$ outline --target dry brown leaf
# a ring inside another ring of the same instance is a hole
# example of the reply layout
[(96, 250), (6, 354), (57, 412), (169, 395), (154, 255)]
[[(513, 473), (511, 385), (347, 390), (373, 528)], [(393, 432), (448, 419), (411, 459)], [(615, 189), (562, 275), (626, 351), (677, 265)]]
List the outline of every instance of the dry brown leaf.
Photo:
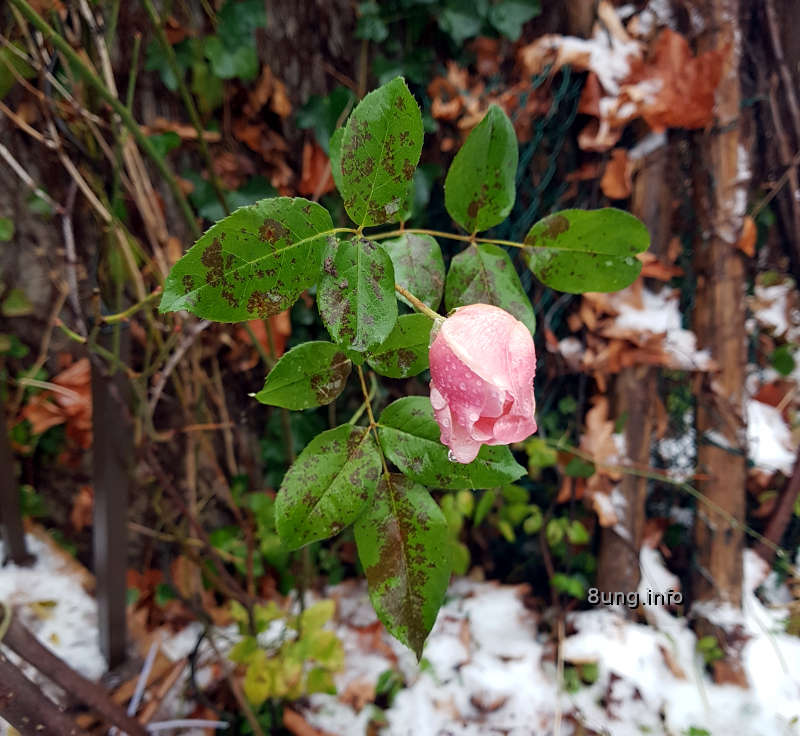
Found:
[(632, 185), (632, 175), (633, 163), (628, 159), (627, 150), (620, 148), (616, 148), (611, 151), (611, 157), (607, 163), (600, 184), (603, 194), (610, 199), (626, 199), (631, 195)]
[(374, 680), (366, 678), (356, 678), (349, 682), (345, 688), (338, 696), (338, 700), (354, 709), (356, 712), (360, 712), (366, 704), (374, 703), (376, 692), (376, 684)]
[(298, 193), (307, 196), (314, 195), (318, 197), (332, 191), (335, 187), (331, 172), (330, 161), (321, 147), (315, 142), (306, 141), (303, 148), (301, 180), (298, 185)]
[(94, 499), (92, 486), (87, 485), (83, 485), (73, 497), (72, 506), (70, 513), (70, 522), (73, 528), (76, 532), (80, 532), (86, 527), (91, 526), (93, 522), (93, 505)]
[(285, 84), (281, 81), (276, 79), (273, 93), (269, 108), (280, 117), (285, 119), (292, 113), (292, 106), (288, 96)]
[(741, 235), (737, 243), (736, 247), (748, 256), (752, 258), (755, 254), (755, 246), (757, 238), (757, 228), (753, 218), (748, 215), (744, 217)]
[(472, 50), (476, 56), (476, 67), (478, 74), (484, 77), (490, 77), (498, 75), (500, 71), (499, 40), (485, 37), (478, 37), (470, 45)]
[(273, 93), (274, 77), (270, 67), (267, 65), (263, 65), (260, 75), (248, 98), (248, 100), (243, 109), (246, 116), (253, 117), (261, 110), (268, 101)]
[[(174, 132), (183, 140), (198, 140), (198, 133), (194, 126), (190, 124), (184, 124), (169, 120), (162, 117), (156, 117), (150, 125), (141, 128), (148, 136), (155, 133)], [(211, 131), (207, 130), (202, 132), (204, 139), (210, 143), (220, 142), (221, 138), (221, 134), (217, 131)]]
[(642, 115), (651, 128), (659, 132), (670, 127), (695, 129), (708, 127), (712, 123), (716, 88), (722, 75), (723, 63), (729, 52), (727, 47), (693, 56), (686, 38), (668, 28), (663, 30), (656, 40), (651, 58), (644, 66), (639, 75), (635, 74), (627, 82), (634, 84), (642, 81), (661, 82), (661, 87), (653, 94), (647, 96), (642, 105)]

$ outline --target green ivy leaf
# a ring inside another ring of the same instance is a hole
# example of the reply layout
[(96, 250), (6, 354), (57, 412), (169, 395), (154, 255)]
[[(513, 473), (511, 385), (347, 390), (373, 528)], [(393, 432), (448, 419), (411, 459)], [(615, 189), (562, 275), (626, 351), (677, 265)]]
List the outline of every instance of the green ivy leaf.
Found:
[(492, 104), (481, 122), (472, 131), (452, 162), (445, 181), (445, 207), (453, 219), (469, 233), (486, 230), (503, 221), (510, 213), (515, 201), (515, 179), (518, 161), (518, 144), (513, 126), (504, 111), (499, 106)]
[(456, 44), (461, 44), (466, 40), (480, 34), (483, 26), (483, 22), (489, 10), (488, 0), (447, 0), (439, 12), (437, 18), (441, 30), (450, 36)]
[(373, 503), (357, 521), (354, 528), (359, 557), (365, 571), (371, 600), (377, 615), (392, 635), (415, 652), (419, 660), (427, 636), (433, 625), (447, 589), (451, 569), (450, 548), (446, 521), (440, 509), (425, 488), (398, 474), (393, 474), (388, 478), (380, 476)]
[(334, 536), (356, 519), (372, 496), (381, 468), (380, 456), (368, 429), (346, 425), (322, 433), (309, 443), (286, 474), (276, 499), (275, 513), (277, 530), (284, 544), (291, 549), (296, 549), (315, 541)]
[(783, 376), (787, 376), (793, 372), (795, 368), (795, 361), (793, 352), (789, 345), (781, 345), (772, 352), (769, 359), (772, 366)]
[(640, 273), (642, 264), (635, 256), (648, 248), (650, 240), (649, 234), (643, 223), (631, 214), (615, 208), (606, 208), (597, 210), (565, 210), (544, 218), (532, 226), (525, 239), (526, 246), (523, 255), (531, 269), (540, 281), (553, 289), (573, 293), (617, 291), (631, 284)]
[(512, 41), (517, 41), (521, 33), (523, 24), (540, 14), (541, 10), (539, 0), (503, 0), (490, 8), (488, 17), (492, 26), (501, 34)]
[(432, 406), (428, 397), (414, 396), (397, 400), (384, 409), (379, 420), (379, 433), (385, 453), (405, 475), (421, 483), (442, 489), (488, 488), (513, 482), (525, 474), (525, 469), (516, 462), (507, 446), (482, 446), (476, 460), (466, 465), (448, 460), (448, 448), (440, 442), (440, 429), (434, 418)]
[(422, 314), (411, 314), (398, 317), (395, 327), (387, 339), (368, 356), (368, 364), (381, 375), (393, 378), (404, 378), (416, 375), (428, 368), (428, 356), (431, 330), (434, 321)]
[[(382, 245), (389, 254), (394, 266), (396, 282), (405, 288), (432, 309), (436, 310), (441, 302), (445, 279), (445, 268), (440, 246), (434, 238), (428, 235), (405, 234), (397, 238), (382, 241)], [(403, 297), (399, 297), (405, 303), (409, 304)]]
[(348, 215), (360, 226), (378, 225), (399, 221), (401, 213), (407, 206), (411, 181), (421, 153), (423, 134), (422, 118), (419, 107), (402, 78), (398, 77), (365, 96), (349, 117), (343, 133), (340, 164), (342, 185), (340, 189)]
[(445, 304), (448, 311), (457, 307), (477, 303), (483, 303), (497, 306), (507, 311), (523, 323), (533, 333), (536, 327), (535, 313), (528, 297), (523, 288), (518, 274), (507, 252), (499, 246), (488, 244), (473, 244), (452, 259), (446, 282), (445, 295)]
[(394, 271), (390, 257), (377, 242), (361, 237), (356, 237), (341, 241), (331, 240), (325, 253), (317, 296), (318, 307), (324, 324), (335, 341), (354, 351), (363, 352), (376, 348), (389, 336), (397, 320), (397, 303), (394, 290)]
[(336, 344), (324, 341), (309, 341), (296, 346), (283, 355), (267, 376), (263, 389), (254, 396), (262, 403), (294, 410), (301, 410), (331, 403), (342, 392), (352, 368), (352, 363)]
[(210, 228), (175, 265), (168, 276), (159, 308), (161, 312), (187, 310), (198, 316), (221, 322), (233, 322), (267, 317), (289, 307), (318, 277), (325, 237), (334, 228), (330, 216), (320, 205), (301, 198), (282, 198), (263, 200), (251, 206), (239, 209)]

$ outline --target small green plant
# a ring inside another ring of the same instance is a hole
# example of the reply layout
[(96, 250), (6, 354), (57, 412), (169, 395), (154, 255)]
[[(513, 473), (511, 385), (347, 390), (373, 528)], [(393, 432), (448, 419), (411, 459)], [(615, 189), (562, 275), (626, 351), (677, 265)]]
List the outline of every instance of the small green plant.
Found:
[(232, 602), (231, 611), (243, 638), (234, 646), (229, 655), (232, 661), (244, 667), (245, 671), (243, 685), (245, 695), (254, 706), (259, 707), (270, 699), (282, 699), (293, 700), (312, 693), (335, 693), (334, 674), (342, 668), (344, 663), (344, 652), (342, 644), (335, 632), (324, 627), (331, 619), (335, 610), (335, 601), (328, 599), (315, 603), (297, 616), (280, 609), (273, 600), (266, 605), (255, 605), (253, 612), (255, 631), (250, 630), (251, 622), (248, 612), (240, 603)]
[(702, 637), (696, 642), (695, 649), (702, 657), (707, 667), (708, 666), (724, 658), (724, 654), (720, 646), (717, 638), (711, 635), (707, 635)]

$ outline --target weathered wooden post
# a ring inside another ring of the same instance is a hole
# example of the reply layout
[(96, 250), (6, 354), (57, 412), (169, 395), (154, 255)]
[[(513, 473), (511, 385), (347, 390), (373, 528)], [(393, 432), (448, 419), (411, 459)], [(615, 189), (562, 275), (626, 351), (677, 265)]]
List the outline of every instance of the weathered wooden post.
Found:
[(0, 526), (5, 549), (5, 560), (0, 560), (3, 564), (7, 559), (19, 565), (32, 563), (33, 558), (28, 552), (26, 546), (19, 497), (19, 490), (14, 473), (13, 458), (10, 442), (8, 437), (4, 406), (0, 400)]
[(127, 326), (117, 326), (100, 328), (96, 341), (111, 350), (114, 328), (119, 330), (119, 362), (117, 366), (110, 366), (96, 355), (92, 355), (93, 458), (94, 518), (93, 539), (100, 642), (100, 647), (110, 667), (115, 667), (126, 659), (126, 581), (127, 559), (127, 509), (132, 470), (133, 446), (129, 407), (131, 394), (128, 379), (120, 366), (126, 365), (130, 354), (130, 338)]

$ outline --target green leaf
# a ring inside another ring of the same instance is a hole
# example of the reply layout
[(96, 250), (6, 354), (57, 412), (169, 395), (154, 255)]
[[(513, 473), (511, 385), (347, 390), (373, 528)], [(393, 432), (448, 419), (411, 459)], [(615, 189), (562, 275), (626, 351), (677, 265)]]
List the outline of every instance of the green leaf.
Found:
[(371, 40), (379, 43), (383, 41), (388, 37), (389, 31), (387, 26), (381, 17), (379, 4), (374, 0), (369, 0), (358, 4), (358, 19), (355, 34), (356, 38)]
[[(382, 245), (389, 254), (394, 266), (396, 282), (405, 288), (433, 310), (437, 310), (443, 295), (445, 276), (445, 268), (440, 246), (434, 238), (428, 235), (404, 234), (398, 238), (382, 241)], [(405, 303), (409, 304), (403, 297), (399, 297)]]
[(341, 194), (343, 191), (343, 176), (341, 168), (341, 156), (342, 142), (344, 135), (344, 127), (335, 129), (331, 135), (329, 143), (330, 148), (329, 152), (331, 167), (331, 171), (337, 190)]
[(642, 265), (635, 255), (648, 249), (650, 240), (649, 233), (643, 223), (631, 214), (615, 208), (606, 208), (597, 210), (565, 210), (544, 218), (532, 226), (525, 239), (526, 246), (523, 255), (531, 269), (540, 281), (553, 289), (573, 293), (616, 291), (627, 286), (638, 277)]
[(514, 266), (507, 252), (499, 246), (488, 244), (473, 244), (453, 258), (448, 272), (445, 290), (445, 306), (448, 311), (457, 307), (477, 303), (490, 304), (504, 309), (523, 323), (533, 333), (536, 327), (535, 313)]
[(303, 343), (293, 348), (283, 355), (267, 376), (263, 389), (254, 396), (262, 403), (294, 410), (301, 410), (331, 403), (341, 392), (351, 371), (352, 363), (336, 344), (324, 341), (313, 341)]
[(335, 601), (332, 599), (325, 599), (315, 603), (303, 611), (300, 617), (300, 628), (304, 637), (308, 634), (322, 628), (327, 622), (331, 620), (335, 612)]
[(312, 542), (334, 536), (355, 520), (371, 497), (381, 470), (381, 460), (376, 445), (365, 428), (343, 425), (322, 433), (309, 443), (286, 474), (277, 497), (275, 510), (277, 530), (284, 544), (291, 549), (296, 549)]
[(515, 201), (515, 179), (518, 161), (518, 144), (513, 126), (504, 111), (499, 106), (492, 104), (481, 122), (472, 131), (452, 162), (445, 181), (445, 205), (448, 212), (455, 221), (468, 232), (483, 231), (503, 221), (510, 213)]
[(388, 479), (381, 475), (373, 503), (357, 521), (354, 528), (359, 557), (364, 568), (373, 607), (390, 634), (414, 651), (419, 660), (427, 636), (433, 625), (447, 589), (451, 568), (449, 541), (446, 522), (440, 509), (425, 488), (398, 474), (392, 474)]
[(439, 11), (437, 18), (441, 30), (450, 36), (456, 44), (462, 44), (466, 39), (471, 38), (480, 34), (483, 26), (483, 21), (489, 9), (488, 0), (447, 0), (444, 7)]
[(211, 63), (213, 73), (219, 78), (226, 79), (237, 77), (246, 80), (254, 79), (258, 74), (260, 66), (255, 42), (254, 31), (258, 28), (266, 25), (266, 14), (263, 0), (228, 0), (218, 14), (217, 35), (205, 38), (204, 53)]
[(167, 131), (167, 132), (151, 135), (149, 138), (154, 147), (162, 157), (166, 156), (169, 152), (181, 146), (181, 140), (177, 133), (173, 131)]
[(210, 63), (214, 75), (222, 79), (240, 78), (244, 80), (252, 80), (258, 75), (259, 63), (257, 52), (254, 46), (247, 45), (237, 46), (232, 48), (228, 46), (217, 36), (210, 36), (205, 40), (204, 51)]
[(488, 490), (483, 492), (480, 499), (477, 503), (473, 520), (473, 524), (476, 526), (480, 525), (486, 517), (494, 504), (497, 495), (494, 490)]
[(795, 368), (795, 361), (793, 352), (789, 345), (781, 345), (773, 351), (770, 357), (770, 362), (773, 367), (777, 371), (783, 376), (787, 376), (793, 372)]
[(0, 307), (0, 314), (6, 317), (17, 317), (30, 315), (34, 310), (33, 306), (24, 291), (18, 288), (14, 288), (9, 291)]
[(551, 579), (551, 583), (554, 589), (567, 594), (575, 598), (580, 600), (585, 597), (585, 587), (581, 579), (575, 576), (569, 576), (563, 573), (555, 573)]
[(321, 667), (314, 667), (308, 673), (306, 681), (305, 690), (307, 694), (319, 693), (336, 694), (336, 688), (332, 672), (325, 668)]
[(239, 209), (210, 228), (186, 254), (173, 267), (166, 281), (160, 307), (161, 312), (187, 310), (198, 316), (221, 322), (234, 322), (267, 317), (289, 307), (318, 277), (325, 237), (333, 228), (330, 216), (322, 206), (304, 199), (280, 197), (261, 201), (251, 206)]
[(405, 475), (417, 481), (434, 487), (446, 489), (487, 488), (511, 483), (524, 475), (525, 471), (515, 460), (507, 446), (482, 446), (476, 460), (468, 464), (452, 462), (448, 459), (448, 448), (440, 442), (440, 429), (434, 418), (432, 406), (428, 397), (414, 396), (400, 399), (389, 405), (382, 413), (379, 420), (379, 433), (385, 453)]
[(406, 208), (412, 178), (421, 153), (423, 134), (423, 125), (419, 107), (402, 78), (398, 77), (365, 96), (348, 119), (343, 135), (341, 153), (342, 194), (345, 208), (354, 222), (361, 226), (379, 225), (398, 221), (402, 210)]
[(357, 236), (351, 239), (340, 241), (331, 240), (325, 254), (317, 296), (318, 307), (324, 324), (335, 341), (357, 352), (364, 352), (377, 347), (389, 336), (397, 320), (397, 304), (394, 288), (394, 271), (390, 257), (382, 247), (372, 240)]
[(588, 532), (582, 523), (577, 520), (572, 520), (566, 530), (567, 538), (571, 545), (584, 545), (590, 543), (590, 537)]
[(14, 221), (9, 218), (4, 217), (0, 217), (0, 242), (7, 242), (11, 240), (13, 236), (15, 228), (14, 225)]
[(381, 375), (393, 378), (404, 378), (416, 375), (428, 368), (428, 354), (433, 320), (422, 314), (410, 314), (399, 317), (394, 328), (388, 338), (368, 356), (368, 364)]
[[(330, 140), (335, 131), (340, 130), (339, 137), (339, 146), (344, 129), (336, 127), (345, 111), (352, 103), (355, 98), (353, 91), (339, 84), (327, 96), (311, 95), (306, 103), (298, 110), (295, 118), (297, 127), (303, 129), (312, 129), (317, 141), (326, 154), (330, 155), (331, 145)], [(341, 172), (340, 167), (334, 166), (332, 161), (332, 171), (335, 180)]]
[(18, 42), (14, 42), (9, 45), (0, 48), (0, 99), (4, 98), (17, 82), (17, 75), (25, 79), (30, 79), (36, 76), (36, 71), (16, 52), (25, 53), (24, 47)]
[(517, 41), (521, 33), (523, 24), (540, 14), (541, 10), (539, 0), (503, 0), (490, 8), (488, 17), (492, 26), (501, 34), (512, 41)]

